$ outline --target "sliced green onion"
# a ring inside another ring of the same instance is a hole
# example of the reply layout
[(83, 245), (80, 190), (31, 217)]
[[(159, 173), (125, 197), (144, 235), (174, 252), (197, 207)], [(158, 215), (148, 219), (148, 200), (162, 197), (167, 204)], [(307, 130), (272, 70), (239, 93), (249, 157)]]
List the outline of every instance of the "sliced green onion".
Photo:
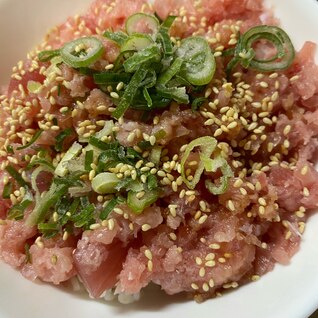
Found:
[(131, 191), (138, 192), (142, 191), (145, 189), (144, 184), (136, 180), (132, 180), (131, 178), (126, 178), (122, 180), (121, 180), (115, 187), (117, 191), (125, 190), (128, 191), (133, 190)]
[(168, 16), (163, 22), (161, 26), (161, 28), (170, 29), (175, 20), (176, 20), (177, 16)]
[(169, 56), (173, 54), (173, 45), (170, 38), (169, 31), (169, 30), (171, 27), (176, 18), (175, 16), (169, 16), (162, 24), (160, 27), (158, 37), (157, 37), (160, 42), (162, 45), (164, 53), (165, 56)]
[(209, 136), (204, 136), (206, 137), (201, 137), (194, 140), (189, 143), (186, 148), (183, 156), (181, 162), (181, 174), (183, 181), (189, 189), (195, 189), (196, 185), (199, 183), (201, 175), (205, 169), (204, 164), (201, 159), (196, 170), (194, 176), (193, 180), (189, 181), (185, 173), (186, 167), (186, 162), (192, 150), (196, 147), (200, 147), (200, 155), (203, 155), (209, 159), (215, 149), (218, 141), (214, 138)]
[(22, 187), (24, 187), (28, 185), (26, 181), (25, 181), (17, 170), (12, 166), (8, 165), (5, 169), (16, 182)]
[(75, 68), (86, 67), (92, 64), (98, 60), (104, 53), (104, 49), (103, 45), (101, 41), (94, 37), (83, 37), (70, 42), (66, 43), (61, 50), (61, 56), (64, 63), (70, 66)]
[(124, 83), (128, 83), (131, 78), (131, 74), (123, 73), (119, 73), (105, 72), (103, 73), (97, 73), (93, 75), (94, 81), (97, 84), (109, 84), (122, 82)]
[(149, 190), (153, 190), (157, 188), (158, 186), (158, 181), (156, 176), (151, 174), (147, 177), (147, 186)]
[(56, 142), (55, 146), (55, 150), (59, 152), (63, 150), (63, 145), (64, 141), (67, 137), (72, 135), (74, 129), (68, 128), (59, 133), (55, 138)]
[(178, 57), (173, 61), (173, 62), (171, 66), (163, 73), (162, 73), (158, 79), (157, 84), (160, 85), (166, 85), (180, 70), (183, 63), (183, 59)]
[(55, 170), (55, 174), (58, 176), (63, 177), (67, 174), (68, 170), (67, 166), (68, 166), (69, 161), (77, 156), (81, 152), (82, 148), (82, 147), (79, 143), (75, 142), (73, 144), (68, 150), (65, 154), (64, 156), (57, 166)]
[(114, 126), (114, 122), (111, 120), (107, 120), (105, 123), (103, 128), (95, 134), (95, 137), (100, 139), (106, 136), (110, 136), (113, 132), (112, 130)]
[(149, 161), (152, 162), (156, 165), (158, 165), (160, 162), (161, 155), (162, 151), (162, 147), (158, 146), (154, 146), (151, 151), (150, 155), (149, 156)]
[(30, 80), (27, 84), (27, 88), (30, 93), (36, 94), (40, 93), (41, 90), (43, 86), (40, 82), (38, 82)]
[(37, 227), (38, 227), (39, 232), (42, 233), (43, 237), (47, 239), (49, 239), (55, 236), (56, 236), (59, 231), (59, 225), (56, 223), (39, 223)]
[(137, 193), (132, 191), (128, 192), (127, 200), (127, 204), (132, 210), (135, 214), (141, 214), (145, 208), (156, 202), (159, 196), (159, 190), (154, 190), (150, 191), (147, 191), (142, 198), (137, 198)]
[(23, 146), (18, 147), (17, 150), (22, 150), (27, 148), (34, 144), (41, 135), (43, 132), (43, 130), (38, 130), (33, 136), (29, 142)]
[(233, 177), (233, 172), (231, 168), (226, 160), (220, 156), (214, 159), (206, 158), (202, 154), (201, 159), (204, 163), (204, 164), (206, 171), (210, 172), (214, 172), (219, 168), (221, 169), (222, 175), (220, 179), (220, 185), (218, 186), (209, 180), (206, 180), (205, 183), (206, 187), (211, 193), (215, 195), (219, 195), (225, 193), (228, 187), (228, 182), (229, 178)]
[(167, 31), (165, 30), (160, 30), (158, 35), (158, 39), (160, 42), (163, 48), (164, 54), (165, 57), (170, 56), (173, 54), (173, 45), (171, 41), (170, 37)]
[(92, 188), (96, 193), (101, 194), (106, 194), (115, 193), (117, 184), (121, 181), (116, 175), (115, 173), (105, 172), (103, 172), (94, 177), (92, 181)]
[(94, 213), (96, 208), (94, 204), (90, 204), (86, 206), (80, 211), (80, 212), (74, 215), (72, 215), (71, 219), (74, 223), (74, 226), (78, 228), (80, 228), (84, 227), (89, 228), (89, 226), (95, 222), (94, 217), (93, 219)]
[(189, 96), (186, 92), (186, 88), (184, 87), (171, 87), (157, 86), (156, 89), (157, 93), (161, 96), (177, 101), (178, 103), (185, 104), (189, 104)]
[(146, 87), (144, 87), (143, 90), (143, 95), (146, 101), (149, 108), (151, 108), (153, 104), (152, 99)]
[(118, 147), (118, 143), (117, 142), (113, 143), (107, 143), (102, 141), (98, 138), (95, 136), (91, 136), (89, 140), (89, 144), (99, 149), (104, 150), (109, 150), (115, 148), (113, 147)]
[(103, 35), (105, 37), (115, 42), (119, 45), (122, 45), (128, 37), (124, 32), (120, 31), (117, 32), (105, 31)]
[(6, 147), (6, 151), (9, 153), (14, 154), (14, 150), (12, 146), (13, 145), (9, 145)]
[(8, 183), (4, 185), (2, 194), (2, 198), (5, 199), (10, 199), (10, 196), (13, 190), (13, 186), (12, 182), (8, 182)]
[[(287, 33), (279, 27), (274, 26), (261, 25), (252, 28), (241, 36), (234, 50), (234, 56), (227, 66), (227, 72), (231, 71), (239, 62), (245, 68), (251, 67), (250, 68), (260, 71), (269, 72), (283, 70), (289, 67), (293, 62), (295, 55), (295, 50), (291, 41)], [(272, 43), (278, 52), (270, 58), (261, 60), (255, 57), (255, 52), (252, 45), (258, 40), (265, 40)], [(229, 51), (229, 53), (233, 53), (233, 51)]]
[(52, 164), (52, 163), (45, 159), (40, 159), (42, 158), (38, 159), (37, 158), (33, 160), (28, 164), (27, 169), (30, 169), (34, 167), (34, 166), (41, 165), (48, 168), (49, 169), (53, 171), (54, 171), (55, 168), (54, 167)]
[(191, 107), (192, 111), (196, 111), (197, 110), (206, 102), (207, 102), (208, 99), (204, 97), (197, 97), (199, 98), (195, 98), (192, 102)]
[(121, 52), (131, 51), (131, 50), (135, 51), (139, 51), (146, 48), (151, 45), (155, 43), (149, 35), (136, 33), (128, 37), (126, 41), (124, 43), (121, 48)]
[(9, 209), (7, 218), (10, 219), (19, 220), (23, 219), (25, 210), (32, 204), (33, 200), (32, 194), (30, 192), (26, 192), (22, 202), (17, 204), (16, 204)]
[(196, 85), (205, 85), (209, 83), (212, 79), (214, 75), (216, 67), (215, 60), (208, 43), (205, 39), (198, 37), (190, 37), (181, 41), (181, 45), (176, 52), (176, 56), (182, 58), (185, 62), (183, 67), (182, 74), (191, 84)]
[(139, 86), (142, 81), (143, 81), (147, 74), (147, 68), (144, 66), (142, 64), (134, 74), (130, 82), (127, 86), (125, 91), (121, 99), (119, 104), (115, 110), (112, 114), (114, 118), (118, 119), (122, 116), (132, 103), (133, 100), (137, 92)]
[(105, 220), (113, 210), (118, 204), (118, 202), (117, 198), (112, 198), (107, 204), (100, 214), (100, 216), (99, 216), (101, 220)]
[(85, 164), (85, 170), (89, 172), (92, 168), (91, 167), (92, 162), (93, 164), (94, 154), (93, 150), (88, 150), (87, 152), (86, 150), (85, 157), (85, 161), (84, 166)]
[(59, 183), (54, 182), (51, 186), (49, 190), (37, 201), (35, 207), (31, 213), (28, 217), (26, 221), (26, 224), (32, 226), (37, 224), (43, 221), (45, 218), (50, 208), (67, 192), (69, 185), (64, 183), (57, 184)]
[(47, 62), (51, 60), (53, 58), (60, 55), (60, 50), (45, 50), (47, 51), (43, 51), (38, 54), (39, 61), (42, 62)]
[(39, 173), (46, 172), (53, 173), (54, 171), (53, 169), (53, 171), (44, 166), (40, 166), (35, 169), (34, 170), (31, 175), (31, 184), (32, 188), (35, 192), (35, 196), (36, 200), (39, 199), (40, 195), (40, 193), (37, 184), (37, 177), (41, 174)]
[(160, 48), (156, 45), (152, 45), (135, 53), (135, 54), (126, 60), (123, 64), (125, 71), (129, 73), (134, 72), (139, 68), (141, 64), (148, 62), (159, 62), (161, 58)]
[(129, 17), (126, 21), (126, 31), (128, 35), (131, 35), (137, 33), (145, 33), (151, 35), (155, 37), (158, 31), (159, 27), (159, 22), (157, 18), (153, 15), (151, 15), (143, 13), (136, 13)]

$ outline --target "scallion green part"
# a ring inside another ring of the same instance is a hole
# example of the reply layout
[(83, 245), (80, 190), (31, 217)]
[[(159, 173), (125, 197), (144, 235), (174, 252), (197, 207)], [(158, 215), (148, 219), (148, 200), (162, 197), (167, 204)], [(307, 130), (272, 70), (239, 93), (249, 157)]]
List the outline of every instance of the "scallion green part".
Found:
[(55, 182), (53, 182), (50, 188), (36, 203), (35, 207), (31, 213), (28, 217), (25, 223), (31, 226), (32, 226), (44, 221), (44, 220), (48, 213), (50, 208), (67, 192), (69, 185), (64, 183), (59, 184)]
[(140, 84), (145, 78), (147, 74), (147, 68), (143, 65), (141, 65), (134, 74), (130, 82), (127, 86), (125, 91), (121, 99), (119, 104), (116, 108), (112, 115), (114, 118), (118, 119), (122, 116), (132, 103), (133, 100), (138, 90)]
[(95, 37), (89, 36), (91, 37), (83, 37), (67, 43), (63, 46), (60, 52), (62, 58), (64, 63), (72, 67), (77, 68), (85, 67), (89, 66), (95, 62), (103, 55), (104, 51), (104, 47), (101, 41)]
[[(258, 71), (269, 72), (283, 70), (289, 67), (293, 62), (295, 55), (295, 49), (287, 33), (277, 26), (273, 26), (261, 25), (262, 26), (257, 26), (250, 29), (242, 35), (240, 37), (235, 49), (227, 50), (226, 55), (234, 55), (227, 66), (227, 73), (229, 74), (235, 66), (239, 63), (245, 68), (251, 68)], [(270, 57), (265, 59), (257, 59), (254, 44), (262, 40), (271, 43), (276, 49), (276, 54), (274, 54)]]
[(115, 42), (119, 45), (121, 45), (127, 40), (128, 36), (127, 34), (121, 31), (115, 32), (113, 32), (108, 30), (104, 32), (103, 36)]
[(10, 196), (13, 190), (13, 184), (12, 182), (8, 182), (8, 183), (4, 185), (2, 194), (2, 198), (5, 199), (10, 199)]
[(24, 187), (28, 185), (28, 183), (23, 179), (21, 175), (13, 166), (9, 165), (5, 168), (5, 169), (13, 179), (17, 182), (19, 186)]
[(41, 129), (37, 131), (33, 136), (29, 142), (23, 146), (18, 147), (17, 150), (22, 150), (28, 148), (34, 144), (39, 138), (43, 132), (43, 129), (42, 131)]
[(85, 170), (89, 172), (92, 168), (91, 167), (92, 162), (93, 164), (94, 154), (93, 150), (88, 150), (87, 152), (86, 150), (85, 157), (85, 161), (84, 166), (85, 164)]
[(51, 50), (41, 51), (38, 55), (39, 61), (42, 62), (47, 62), (51, 60), (53, 58), (60, 55), (60, 50), (58, 49), (56, 50)]
[(113, 210), (118, 204), (118, 199), (115, 197), (108, 202), (100, 214), (100, 216), (99, 216), (101, 220), (105, 220)]
[(214, 137), (204, 136), (206, 137), (201, 137), (194, 140), (189, 143), (186, 148), (183, 156), (181, 162), (181, 175), (185, 184), (186, 184), (188, 188), (193, 190), (199, 182), (202, 174), (205, 168), (202, 161), (199, 162), (193, 178), (190, 182), (187, 178), (185, 171), (186, 171), (186, 163), (190, 154), (196, 147), (200, 148), (199, 154), (203, 154), (205, 157), (210, 158), (217, 145), (217, 141)]
[(61, 152), (63, 149), (63, 145), (66, 138), (72, 135), (74, 129), (68, 128), (59, 133), (55, 138), (56, 141), (55, 148), (56, 151)]
[(149, 207), (152, 204), (158, 199), (159, 195), (159, 191), (160, 190), (156, 189), (155, 190), (147, 191), (144, 195), (143, 197), (139, 198), (138, 197), (136, 192), (130, 191), (128, 193), (127, 200), (127, 204), (132, 210), (135, 214), (141, 214), (145, 208)]

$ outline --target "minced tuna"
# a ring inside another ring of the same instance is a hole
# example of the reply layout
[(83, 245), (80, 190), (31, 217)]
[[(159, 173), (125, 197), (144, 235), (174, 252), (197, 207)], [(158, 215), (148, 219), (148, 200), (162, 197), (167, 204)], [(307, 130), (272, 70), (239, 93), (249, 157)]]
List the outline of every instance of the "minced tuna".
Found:
[(0, 258), (31, 280), (40, 280), (57, 285), (78, 278), (93, 298), (118, 294), (123, 303), (139, 299), (139, 291), (152, 283), (157, 284), (169, 295), (186, 292), (199, 302), (259, 278), (274, 268), (275, 263), (288, 265), (291, 258), (299, 249), (309, 212), (318, 207), (318, 174), (314, 167), (318, 142), (318, 67), (314, 61), (315, 43), (307, 42), (297, 54), (286, 33), (277, 27), (278, 21), (264, 8), (261, 0), (177, 0), (155, 0), (152, 6), (143, 0), (95, 0), (86, 14), (69, 18), (66, 22), (50, 31), (42, 44), (14, 67), (10, 82), (1, 95), (0, 138)]

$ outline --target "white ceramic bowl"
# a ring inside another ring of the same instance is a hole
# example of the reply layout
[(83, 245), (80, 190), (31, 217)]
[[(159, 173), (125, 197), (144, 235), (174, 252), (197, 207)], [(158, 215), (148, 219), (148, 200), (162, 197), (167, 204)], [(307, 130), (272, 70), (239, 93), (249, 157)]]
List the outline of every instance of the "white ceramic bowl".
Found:
[[(191, 317), (203, 317), (228, 318), (232, 317), (245, 318), (307, 318), (318, 306), (318, 215), (314, 215), (309, 221), (303, 240), (300, 252), (293, 258), (289, 266), (276, 266), (274, 271), (266, 275), (256, 283), (252, 283), (222, 297), (210, 300), (199, 305), (192, 301), (186, 301), (179, 297), (168, 297), (156, 290), (147, 292), (139, 303), (129, 306), (124, 306), (116, 304), (107, 304), (89, 299), (85, 296), (76, 295), (65, 290), (42, 284), (34, 284), (22, 278), (20, 274), (0, 262), (0, 318), (39, 318), (74, 317), (78, 318), (91, 317), (97, 318), (112, 317), (151, 318), (163, 316), (169, 318), (180, 316), (184, 318)], [(0, 54), (0, 85), (6, 82), (9, 77), (9, 71), (16, 61), (24, 57), (26, 52), (36, 43), (40, 41), (48, 28), (63, 21), (67, 16), (82, 11), (91, 0), (0, 0), (0, 41), (1, 45)], [(318, 42), (318, 3), (314, 0), (267, 0), (266, 4), (275, 6), (275, 12), (281, 20), (283, 26), (291, 36), (298, 49), (306, 39)]]

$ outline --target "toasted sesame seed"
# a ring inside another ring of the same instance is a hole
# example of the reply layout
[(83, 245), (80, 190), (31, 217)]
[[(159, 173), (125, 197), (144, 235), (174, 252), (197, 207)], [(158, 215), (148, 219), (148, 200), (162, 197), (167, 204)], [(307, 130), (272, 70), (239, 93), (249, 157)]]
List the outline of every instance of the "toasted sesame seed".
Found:
[(290, 78), (290, 82), (292, 82), (296, 81), (301, 77), (297, 75), (296, 75)]
[(143, 232), (144, 231), (145, 232), (151, 229), (151, 226), (148, 224), (143, 224), (141, 228)]
[(203, 283), (202, 287), (203, 291), (208, 292), (209, 290), (209, 285), (207, 283)]
[(42, 249), (43, 247), (44, 249), (44, 245), (42, 241), (42, 239), (39, 235), (35, 241), (35, 243), (38, 247)]
[(308, 171), (308, 166), (307, 165), (303, 166), (303, 168), (301, 169), (301, 173), (302, 175), (306, 175)]
[(309, 197), (310, 195), (310, 193), (307, 187), (304, 187), (303, 190), (303, 194), (305, 197)]
[(124, 213), (122, 209), (118, 208), (114, 208), (113, 210), (116, 214), (120, 215), (124, 215), (122, 214)]
[(204, 215), (200, 217), (198, 221), (199, 224), (202, 224), (207, 220), (208, 216), (206, 215)]
[(114, 68), (114, 64), (110, 64), (106, 66), (105, 69), (106, 70), (110, 70)]
[(214, 137), (220, 136), (223, 132), (224, 131), (220, 128), (218, 128), (214, 133)]
[(209, 260), (205, 262), (205, 266), (208, 267), (214, 267), (216, 264), (217, 263), (213, 260)]
[(111, 230), (112, 231), (113, 230), (115, 226), (114, 219), (109, 219), (107, 223), (107, 225), (110, 231)]
[(202, 263), (203, 263), (201, 258), (200, 257), (196, 257), (195, 260), (196, 264), (198, 265), (202, 265)]
[(152, 260), (148, 260), (147, 267), (148, 271), (151, 272), (153, 271), (153, 264)]
[(66, 231), (64, 231), (62, 239), (64, 240), (62, 241), (66, 241), (68, 239), (69, 235), (70, 234)]
[(192, 283), (191, 286), (192, 289), (197, 290), (199, 289), (198, 285), (194, 283)]
[(174, 233), (170, 233), (169, 236), (174, 242), (177, 238), (176, 234)]
[(221, 246), (220, 245), (216, 243), (213, 243), (209, 245), (209, 248), (217, 250), (218, 248), (219, 250)]
[(258, 199), (258, 203), (263, 206), (266, 206), (267, 204), (265, 199), (261, 197)]
[(152, 252), (148, 249), (146, 249), (144, 253), (146, 257), (150, 260), (152, 260)]
[(96, 223), (91, 225), (90, 226), (90, 230), (95, 230), (101, 227), (101, 224)]
[(119, 82), (116, 87), (116, 90), (119, 91), (124, 87), (124, 83), (123, 82)]

